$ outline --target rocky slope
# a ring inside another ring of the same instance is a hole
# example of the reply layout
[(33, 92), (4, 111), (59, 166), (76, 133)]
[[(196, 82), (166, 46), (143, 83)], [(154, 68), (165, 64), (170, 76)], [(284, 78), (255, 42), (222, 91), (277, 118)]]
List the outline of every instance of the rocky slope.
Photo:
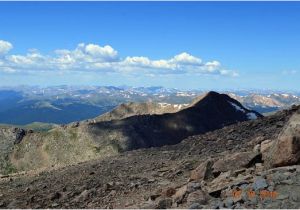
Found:
[[(300, 208), (299, 190), (300, 168), (296, 165), (299, 161), (298, 133), (295, 129), (299, 128), (299, 106), (292, 109), (279, 112), (271, 116), (250, 121), (237, 123), (205, 134), (191, 136), (176, 145), (165, 146), (158, 148), (148, 148), (125, 152), (117, 156), (103, 159), (90, 161), (76, 165), (49, 171), (40, 172), (32, 172), (4, 177), (0, 180), (0, 207), (5, 208), (225, 208)], [(273, 158), (271, 151), (279, 151), (284, 148), (285, 154), (277, 153)], [(282, 141), (290, 142), (282, 145)], [(278, 161), (282, 162), (278, 165)]]
[(178, 112), (158, 115), (138, 115), (118, 120), (93, 122), (89, 123), (76, 123), (66, 126), (55, 128), (47, 132), (25, 132), (23, 136), (16, 142), (16, 134), (14, 134), (10, 128), (2, 128), (3, 133), (9, 133), (9, 135), (1, 135), (0, 141), (5, 143), (8, 148), (0, 154), (2, 160), (4, 165), (10, 167), (2, 167), (0, 173), (5, 174), (13, 171), (32, 170), (43, 168), (47, 168), (55, 166), (59, 167), (93, 159), (102, 158), (109, 156), (113, 156), (122, 152), (141, 148), (145, 148), (176, 144), (185, 138), (191, 135), (199, 134), (218, 129), (231, 124), (261, 117), (261, 115), (253, 111), (246, 109), (238, 102), (226, 95), (214, 92), (210, 92), (191, 106)]
[(149, 102), (139, 103), (131, 102), (129, 103), (125, 103), (120, 105), (111, 111), (97, 117), (91, 120), (87, 120), (90, 122), (96, 122), (105, 121), (118, 120), (137, 115), (144, 115), (151, 114), (149, 115), (158, 114), (172, 113), (177, 112), (189, 106), (189, 104), (179, 104), (159, 103)]

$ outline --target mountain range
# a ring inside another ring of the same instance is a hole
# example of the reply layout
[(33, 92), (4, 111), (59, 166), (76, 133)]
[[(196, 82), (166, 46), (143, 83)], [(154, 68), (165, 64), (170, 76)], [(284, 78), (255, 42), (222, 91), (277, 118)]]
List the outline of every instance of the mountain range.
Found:
[[(172, 109), (176, 111), (180, 107), (184, 107), (191, 103), (198, 97), (204, 94), (207, 91), (199, 90), (193, 90), (187, 91), (157, 87), (141, 87), (137, 88), (124, 86), (120, 87), (106, 86), (87, 86), (83, 87), (65, 86), (41, 87), (19, 86), (21, 87), (4, 87), (0, 88), (0, 123), (5, 124), (24, 125), (37, 122), (46, 123), (63, 124), (95, 118), (114, 109), (121, 104), (131, 103), (131, 106), (135, 106), (132, 103), (149, 103), (144, 108), (151, 107), (151, 109), (146, 111), (150, 113), (159, 111), (157, 109), (162, 109), (164, 113), (168, 108), (171, 113)], [(291, 106), (291, 105), (300, 103), (299, 92), (262, 91), (258, 90), (247, 91), (240, 90), (238, 91), (221, 91), (239, 101), (243, 106), (261, 113), (267, 113), (283, 109)]]

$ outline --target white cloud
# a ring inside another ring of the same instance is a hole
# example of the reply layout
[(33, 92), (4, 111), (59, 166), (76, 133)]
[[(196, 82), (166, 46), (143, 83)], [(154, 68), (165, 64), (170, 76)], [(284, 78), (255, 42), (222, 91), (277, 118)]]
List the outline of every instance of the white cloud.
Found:
[(219, 69), (220, 69), (221, 65), (220, 62), (216, 61), (213, 61), (205, 63), (205, 67), (209, 72), (213, 72)]
[(201, 59), (193, 56), (185, 52), (182, 53), (175, 56), (174, 57), (171, 61), (178, 64), (200, 64), (202, 63)]
[(0, 40), (0, 55), (2, 55), (8, 53), (13, 47), (13, 45), (9, 42), (2, 40)]
[(150, 67), (151, 66), (151, 62), (149, 58), (145, 57), (126, 57), (126, 58), (123, 63), (123, 64), (127, 65), (138, 66)]
[(111, 47), (112, 46), (107, 45), (103, 47), (102, 47), (98, 45), (93, 44), (89, 44), (85, 46), (85, 51), (88, 55), (89, 54), (95, 58), (98, 58), (108, 60), (115, 60), (117, 58), (118, 52)]
[(101, 69), (110, 67), (109, 63), (115, 62), (119, 60), (118, 56), (118, 52), (108, 45), (102, 47), (98, 45), (92, 44), (86, 44), (80, 42), (74, 50), (60, 49), (55, 51), (56, 57), (49, 58), (49, 60), (57, 69), (66, 70), (92, 70)]
[[(26, 71), (30, 72), (39, 71), (83, 71), (129, 73), (134, 73), (147, 75), (182, 74), (188, 73), (191, 74), (214, 74), (230, 76), (237, 76), (236, 72), (224, 69), (219, 61), (211, 61), (204, 63), (201, 59), (186, 52), (181, 53), (168, 59), (163, 59), (153, 60), (144, 56), (129, 56), (125, 58), (120, 58), (117, 51), (109, 45), (103, 46), (104, 47), (94, 44), (79, 43), (76, 48), (72, 50), (66, 49), (59, 49), (54, 51), (54, 54), (50, 55), (44, 55), (38, 52), (38, 50), (30, 50), (26, 55), (14, 55), (6, 54), (4, 57), (0, 58), (0, 69), (4, 69), (17, 72)], [(10, 43), (2, 41), (2, 53), (6, 53), (13, 47)], [(5, 51), (3, 46), (6, 46)]]

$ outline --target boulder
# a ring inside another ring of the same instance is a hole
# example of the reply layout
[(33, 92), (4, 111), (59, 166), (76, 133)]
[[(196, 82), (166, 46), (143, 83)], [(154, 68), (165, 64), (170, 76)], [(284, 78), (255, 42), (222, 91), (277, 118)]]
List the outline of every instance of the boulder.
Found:
[(197, 181), (205, 180), (209, 179), (213, 177), (212, 170), (213, 161), (212, 160), (208, 160), (202, 163), (195, 169), (191, 172), (190, 180), (199, 180)]
[(245, 168), (255, 164), (256, 162), (260, 160), (261, 153), (247, 152), (239, 152), (231, 155), (228, 155), (221, 159), (220, 159), (214, 163), (212, 167), (213, 169), (213, 173), (216, 174), (221, 173), (219, 172), (234, 171), (238, 169)]
[(298, 136), (291, 136), (281, 137), (277, 140), (276, 144), (274, 144), (270, 150), (265, 156), (265, 165), (269, 168), (285, 166), (293, 165), (298, 164), (300, 163), (300, 135)]
[(192, 181), (188, 183), (187, 184), (182, 186), (176, 190), (176, 193), (172, 196), (174, 203), (175, 203), (179, 204), (183, 202), (183, 201), (189, 193), (191, 193), (195, 191), (197, 191), (201, 189), (201, 183), (200, 183), (196, 181)]
[(173, 196), (173, 201), (177, 203), (181, 203), (183, 199), (187, 192), (187, 185), (183, 185), (185, 186), (180, 187)]
[(191, 193), (187, 196), (187, 205), (189, 206), (195, 203), (197, 203), (201, 205), (202, 203), (202, 205), (207, 204), (209, 197), (206, 193), (201, 190), (196, 190), (198, 191), (195, 191)]
[[(149, 200), (145, 202), (138, 206), (139, 209), (153, 209), (157, 208), (157, 204), (153, 201), (151, 200)], [(132, 209), (134, 209), (133, 207)]]
[(300, 113), (295, 113), (290, 119), (285, 127), (279, 136), (273, 144), (265, 151), (263, 153), (264, 160), (266, 168), (271, 168), (299, 164), (300, 162)]
[(253, 190), (257, 191), (260, 190), (264, 189), (264, 188), (268, 187), (267, 181), (263, 178), (262, 177), (259, 177), (255, 178), (255, 179), (252, 185)]
[(201, 187), (202, 184), (196, 181), (191, 181), (186, 185), (187, 187), (187, 192), (190, 192), (188, 193), (195, 191), (202, 188)]
[(202, 206), (198, 203), (194, 203), (188, 207), (190, 208), (188, 209), (202, 209)]
[(172, 199), (168, 198), (162, 198), (158, 201), (157, 208), (160, 209), (167, 209), (171, 208), (172, 204)]
[(216, 178), (210, 182), (205, 186), (203, 186), (203, 189), (209, 193), (219, 192), (219, 191), (224, 189), (232, 180), (231, 179), (232, 176), (231, 171), (227, 171), (229, 172), (224, 172), (222, 173)]

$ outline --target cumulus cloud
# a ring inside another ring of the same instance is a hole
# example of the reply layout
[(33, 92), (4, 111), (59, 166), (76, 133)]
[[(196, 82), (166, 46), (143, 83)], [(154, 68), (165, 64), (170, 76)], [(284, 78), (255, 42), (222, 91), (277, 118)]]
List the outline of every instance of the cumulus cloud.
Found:
[(90, 55), (94, 57), (95, 58), (100, 58), (106, 60), (112, 60), (112, 61), (116, 59), (118, 54), (118, 52), (111, 47), (112, 46), (107, 45), (103, 47), (102, 47), (98, 45), (93, 44), (89, 44), (85, 46), (85, 52)]
[(211, 74), (231, 76), (238, 76), (236, 72), (224, 69), (219, 61), (213, 61), (203, 62), (201, 58), (192, 55), (186, 52), (183, 52), (168, 59), (163, 59), (153, 60), (144, 56), (128, 56), (124, 58), (119, 57), (118, 51), (109, 45), (101, 46), (94, 44), (79, 43), (74, 49), (61, 49), (55, 50), (53, 54), (49, 55), (43, 55), (37, 50), (31, 50), (27, 53), (23, 55), (15, 54), (7, 54), (12, 47), (12, 45), (6, 41), (0, 41), (0, 54), (4, 55), (0, 60), (0, 71), (7, 72), (15, 72), (54, 71), (83, 71), (105, 72), (128, 73), (132, 73), (149, 75), (170, 74)]
[(0, 55), (2, 55), (8, 53), (13, 47), (13, 45), (9, 42), (2, 40), (0, 40)]
[(180, 64), (200, 64), (202, 63), (201, 59), (193, 56), (185, 52), (182, 53), (175, 56), (174, 57), (172, 60), (172, 62)]

